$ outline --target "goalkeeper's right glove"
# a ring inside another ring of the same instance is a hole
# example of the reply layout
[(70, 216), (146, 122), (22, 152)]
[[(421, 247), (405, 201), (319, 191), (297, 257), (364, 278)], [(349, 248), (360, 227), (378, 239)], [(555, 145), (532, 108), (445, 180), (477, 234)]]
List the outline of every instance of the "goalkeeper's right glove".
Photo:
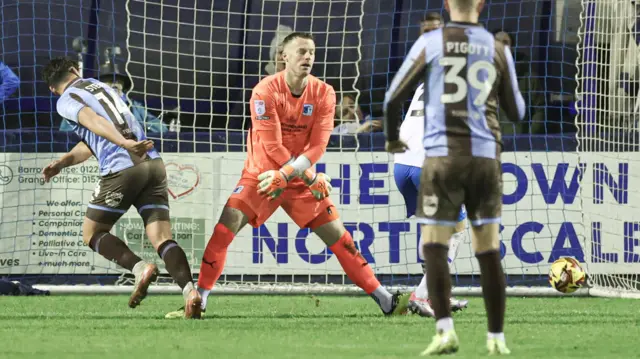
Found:
[(329, 196), (331, 192), (332, 188), (331, 183), (330, 185), (331, 178), (327, 175), (323, 173), (315, 173), (308, 169), (300, 176), (311, 191), (313, 195), (317, 200), (321, 200)]

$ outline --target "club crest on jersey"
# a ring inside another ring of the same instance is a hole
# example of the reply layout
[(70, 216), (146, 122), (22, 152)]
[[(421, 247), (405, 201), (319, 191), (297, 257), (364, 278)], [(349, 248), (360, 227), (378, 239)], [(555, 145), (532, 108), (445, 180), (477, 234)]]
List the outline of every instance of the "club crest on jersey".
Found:
[(311, 116), (313, 112), (313, 105), (311, 104), (304, 104), (303, 106), (303, 110), (302, 114), (305, 116)]
[(256, 113), (258, 116), (264, 115), (266, 113), (266, 109), (265, 102), (262, 100), (254, 100), (254, 104)]

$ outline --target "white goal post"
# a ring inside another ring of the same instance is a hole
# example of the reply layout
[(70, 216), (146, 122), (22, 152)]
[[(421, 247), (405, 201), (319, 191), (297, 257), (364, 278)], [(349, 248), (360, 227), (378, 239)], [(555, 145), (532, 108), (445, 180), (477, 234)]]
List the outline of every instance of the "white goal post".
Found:
[(585, 229), (585, 247), (590, 250), (588, 264), (590, 295), (610, 297), (640, 298), (640, 254), (638, 239), (639, 221), (636, 203), (640, 201), (640, 176), (637, 171), (640, 167), (639, 145), (640, 93), (638, 89), (640, 82), (640, 24), (637, 19), (640, 5), (633, 1), (621, 0), (582, 0), (583, 8), (579, 33), (577, 91), (578, 163), (588, 163), (592, 158), (595, 166), (586, 169), (580, 190), (580, 198)]

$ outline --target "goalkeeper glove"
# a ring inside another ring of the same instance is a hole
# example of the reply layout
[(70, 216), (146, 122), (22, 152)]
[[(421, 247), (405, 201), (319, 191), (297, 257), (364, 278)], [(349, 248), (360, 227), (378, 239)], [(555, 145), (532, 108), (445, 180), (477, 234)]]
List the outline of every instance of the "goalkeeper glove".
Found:
[(259, 183), (258, 186), (258, 193), (262, 195), (267, 196), (272, 200), (280, 196), (284, 191), (287, 186), (289, 178), (293, 175), (294, 171), (293, 167), (286, 165), (279, 170), (270, 170), (264, 172), (258, 176)]
[(313, 195), (317, 200), (321, 200), (329, 196), (331, 192), (332, 188), (331, 183), (330, 185), (331, 178), (327, 175), (323, 173), (314, 173), (310, 170), (307, 170), (300, 176), (307, 185), (311, 191)]

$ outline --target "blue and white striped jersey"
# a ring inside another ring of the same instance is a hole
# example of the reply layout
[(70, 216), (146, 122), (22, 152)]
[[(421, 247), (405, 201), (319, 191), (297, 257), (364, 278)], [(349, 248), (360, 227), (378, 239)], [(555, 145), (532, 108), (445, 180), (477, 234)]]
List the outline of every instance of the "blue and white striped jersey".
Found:
[[(89, 147), (98, 160), (101, 176), (120, 171), (140, 163), (142, 159), (104, 138), (93, 133), (78, 122), (78, 114), (83, 107), (90, 107), (99, 115), (112, 122), (115, 127), (125, 138), (138, 141), (145, 140), (146, 136), (143, 129), (134, 117), (126, 104), (111, 87), (94, 79), (78, 79), (70, 84), (65, 90), (57, 102), (57, 110), (60, 115), (70, 121), (74, 130)], [(152, 149), (146, 153), (151, 160), (160, 157), (156, 150)]]

